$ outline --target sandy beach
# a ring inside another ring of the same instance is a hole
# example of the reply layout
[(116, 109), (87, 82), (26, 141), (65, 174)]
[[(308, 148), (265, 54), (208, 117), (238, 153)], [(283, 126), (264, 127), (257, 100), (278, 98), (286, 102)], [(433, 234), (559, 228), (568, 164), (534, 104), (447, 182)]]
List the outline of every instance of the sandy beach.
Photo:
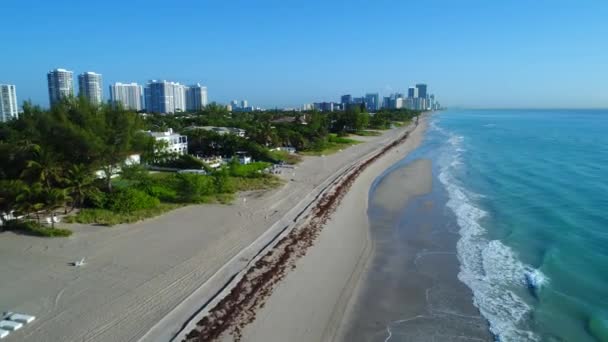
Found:
[[(244, 311), (257, 311), (252, 315), (239, 317), (236, 330), (228, 328), (218, 339), (225, 341), (325, 341), (339, 339), (343, 333), (341, 329), (344, 316), (359, 279), (369, 260), (373, 246), (371, 242), (367, 213), (367, 200), (370, 187), (375, 178), (391, 165), (405, 157), (409, 152), (416, 148), (422, 139), (427, 121), (422, 119), (420, 125), (410, 133), (408, 138), (368, 166), (356, 179), (331, 216), (310, 248), (290, 266), (284, 278), (280, 280), (269, 296), (256, 306), (246, 302), (246, 308), (239, 308)], [(422, 177), (418, 185), (412, 186), (412, 197), (422, 191), (429, 178)], [(196, 326), (195, 322), (205, 316), (201, 314), (185, 329), (186, 333)], [(217, 302), (207, 305), (212, 308)], [(226, 289), (224, 296), (230, 296)], [(197, 337), (192, 336), (190, 340), (194, 341)], [(414, 175), (420, 170), (413, 170)]]
[[(385, 132), (382, 136), (357, 138), (366, 141), (333, 155), (322, 157), (308, 157), (293, 169), (284, 169), (282, 176), (288, 184), (279, 189), (263, 193), (257, 192), (242, 194), (233, 205), (204, 205), (181, 208), (160, 217), (135, 224), (106, 227), (72, 224), (73, 236), (65, 239), (43, 239), (6, 232), (0, 235), (0, 275), (0, 310), (26, 313), (37, 316), (37, 321), (7, 337), (5, 341), (168, 341), (180, 331), (185, 323), (233, 277), (247, 267), (258, 251), (298, 218), (323, 191), (355, 163), (399, 137), (406, 128), (402, 127)], [(336, 218), (352, 215), (354, 227), (366, 222), (364, 201), (369, 185), (355, 186), (346, 201), (356, 202), (356, 209), (341, 209)], [(357, 229), (357, 233), (344, 235), (342, 246), (355, 254), (368, 248), (349, 243), (350, 237), (355, 242), (367, 241), (366, 229)], [(405, 146), (395, 150), (393, 158), (400, 159), (415, 139), (408, 139)], [(70, 263), (85, 257), (86, 267), (73, 268)], [(315, 249), (336, 246), (326, 238)], [(374, 176), (366, 173), (361, 178), (371, 182)], [(381, 172), (382, 166), (368, 168)], [(329, 228), (324, 234), (337, 234)]]

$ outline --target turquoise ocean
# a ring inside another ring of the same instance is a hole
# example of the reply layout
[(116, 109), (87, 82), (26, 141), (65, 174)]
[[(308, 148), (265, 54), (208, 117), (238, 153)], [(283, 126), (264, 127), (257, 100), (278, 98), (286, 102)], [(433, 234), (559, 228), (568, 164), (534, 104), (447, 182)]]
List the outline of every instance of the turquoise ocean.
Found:
[(448, 207), (457, 222), (460, 236), (457, 246), (460, 269), (458, 278), (472, 289), (474, 303), (489, 322), (491, 331), (499, 341), (608, 341), (608, 111), (594, 110), (451, 110), (433, 114), (422, 150), (433, 150), (436, 177), (445, 188)]

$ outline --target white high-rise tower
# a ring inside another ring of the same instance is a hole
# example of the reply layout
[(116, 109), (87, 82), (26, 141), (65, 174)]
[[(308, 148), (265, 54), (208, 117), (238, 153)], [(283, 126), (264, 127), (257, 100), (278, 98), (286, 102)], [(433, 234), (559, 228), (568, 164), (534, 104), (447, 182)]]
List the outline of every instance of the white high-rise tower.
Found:
[(18, 117), (18, 110), (16, 94), (16, 89), (15, 85), (0, 84), (0, 122), (5, 122), (14, 119)]
[(94, 72), (86, 72), (78, 76), (79, 86), (79, 96), (87, 98), (92, 104), (101, 104), (103, 100), (102, 87), (102, 75)]
[(47, 74), (49, 97), (49, 101), (51, 106), (52, 106), (59, 102), (63, 98), (73, 96), (74, 92), (73, 85), (73, 72), (65, 69), (56, 69), (51, 71)]
[(133, 110), (139, 111), (143, 109), (142, 100), (143, 102), (143, 90), (142, 86), (136, 83), (125, 84), (121, 83), (116, 83), (110, 86), (110, 99), (112, 103), (118, 103), (122, 104), (123, 108)]

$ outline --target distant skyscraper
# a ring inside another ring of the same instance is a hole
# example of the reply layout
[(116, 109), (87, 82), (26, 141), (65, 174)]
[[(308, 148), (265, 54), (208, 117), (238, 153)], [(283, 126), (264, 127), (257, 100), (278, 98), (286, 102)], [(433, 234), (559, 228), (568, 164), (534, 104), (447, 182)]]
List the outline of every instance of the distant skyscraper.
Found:
[(151, 80), (147, 85), (144, 91), (146, 110), (149, 113), (175, 113), (173, 83), (172, 82)]
[(233, 110), (237, 108), (238, 108), (239, 104), (238, 106), (238, 102), (237, 100), (233, 100), (232, 99), (231, 104)]
[(186, 95), (188, 88), (184, 85), (175, 82), (150, 80), (144, 90), (145, 108), (148, 113), (164, 113), (166, 114), (178, 112), (182, 112), (186, 110)]
[(186, 97), (187, 87), (181, 84), (171, 82), (172, 88), (173, 88), (174, 100), (174, 112), (182, 112), (186, 111)]
[(18, 108), (16, 94), (16, 89), (15, 85), (0, 84), (0, 122), (5, 122), (14, 119), (18, 118)]
[(349, 94), (345, 95), (342, 95), (341, 98), (341, 103), (344, 107), (345, 108), (350, 104), (352, 103), (352, 96)]
[(195, 84), (197, 85), (192, 85), (187, 88), (186, 93), (186, 111), (197, 111), (203, 109), (207, 104), (208, 99), (207, 96), (207, 87), (202, 86), (199, 84)]
[(102, 75), (94, 72), (86, 72), (78, 76), (79, 90), (79, 96), (83, 97), (87, 99), (93, 104), (101, 104), (103, 99), (102, 90)]
[(376, 112), (379, 108), (380, 107), (379, 100), (379, 94), (377, 93), (369, 93), (365, 95), (365, 100), (368, 113), (369, 112)]
[(418, 93), (417, 97), (426, 99), (427, 97), (427, 85), (425, 84), (416, 84), (416, 88), (418, 92)]
[(58, 103), (61, 99), (66, 97), (73, 96), (74, 92), (73, 85), (73, 72), (63, 69), (57, 69), (50, 71), (47, 75), (49, 98), (50, 105), (52, 106)]
[(414, 87), (409, 87), (408, 90), (408, 98), (413, 98), (417, 97), (417, 89)]
[(142, 98), (143, 100), (143, 87), (135, 83), (126, 84), (120, 83), (116, 83), (109, 86), (110, 92), (110, 99), (112, 103), (120, 103), (126, 109), (134, 110), (139, 111), (143, 109)]
[(241, 103), (241, 108), (245, 108), (248, 107), (248, 101), (246, 100), (242, 100)]
[(387, 96), (389, 97), (384, 97), (383, 100), (382, 107), (386, 109), (390, 109), (391, 107), (391, 96)]

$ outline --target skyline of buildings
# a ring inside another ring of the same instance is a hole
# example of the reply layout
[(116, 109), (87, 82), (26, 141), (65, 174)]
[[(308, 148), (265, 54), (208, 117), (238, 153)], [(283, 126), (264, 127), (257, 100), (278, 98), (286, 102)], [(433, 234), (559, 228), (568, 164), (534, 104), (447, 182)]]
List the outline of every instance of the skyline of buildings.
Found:
[(5, 122), (13, 119), (18, 118), (19, 114), (16, 93), (16, 86), (8, 84), (0, 84), (0, 122)]
[[(128, 83), (117, 82), (109, 86), (109, 96), (108, 103), (120, 103), (124, 108), (151, 113), (169, 114), (202, 110), (208, 103), (207, 87), (199, 83), (188, 86), (178, 82), (150, 80), (144, 87), (136, 82)], [(408, 88), (407, 97), (400, 93), (394, 93), (381, 98), (378, 92), (368, 93), (361, 97), (354, 97), (349, 94), (342, 95), (339, 103), (333, 102), (319, 102), (305, 105), (299, 108), (288, 108), (292, 110), (314, 110), (325, 111), (344, 110), (350, 105), (359, 105), (364, 107), (368, 112), (373, 113), (383, 108), (397, 109), (404, 108), (420, 110), (436, 109), (440, 107), (433, 94), (428, 95), (428, 86), (424, 83), (419, 83)], [(47, 72), (49, 100), (53, 105), (65, 97), (74, 95), (73, 78), (73, 72), (62, 68), (58, 68)], [(94, 104), (104, 104), (103, 87), (103, 77), (99, 73), (88, 71), (78, 75), (78, 95), (87, 99)], [(250, 106), (247, 100), (238, 101), (234, 100), (225, 107), (230, 111), (241, 112), (259, 111), (263, 108)], [(11, 114), (4, 115), (9, 110), (4, 110), (2, 119), (15, 116), (13, 107), (17, 107), (17, 116), (20, 110), (18, 106), (11, 106)]]
[(434, 94), (428, 95), (428, 85), (424, 83), (419, 83), (414, 86), (408, 88), (407, 97), (400, 93), (394, 93), (382, 98), (381, 103), (379, 93), (367, 93), (362, 97), (354, 97), (350, 94), (345, 94), (340, 97), (340, 103), (330, 102), (316, 102), (311, 105), (305, 104), (301, 109), (306, 111), (308, 107), (320, 111), (327, 111), (344, 110), (353, 105), (364, 106), (368, 112), (373, 113), (382, 108), (387, 109), (399, 109), (403, 108), (417, 110), (436, 110), (440, 108), (440, 104), (435, 99)]

